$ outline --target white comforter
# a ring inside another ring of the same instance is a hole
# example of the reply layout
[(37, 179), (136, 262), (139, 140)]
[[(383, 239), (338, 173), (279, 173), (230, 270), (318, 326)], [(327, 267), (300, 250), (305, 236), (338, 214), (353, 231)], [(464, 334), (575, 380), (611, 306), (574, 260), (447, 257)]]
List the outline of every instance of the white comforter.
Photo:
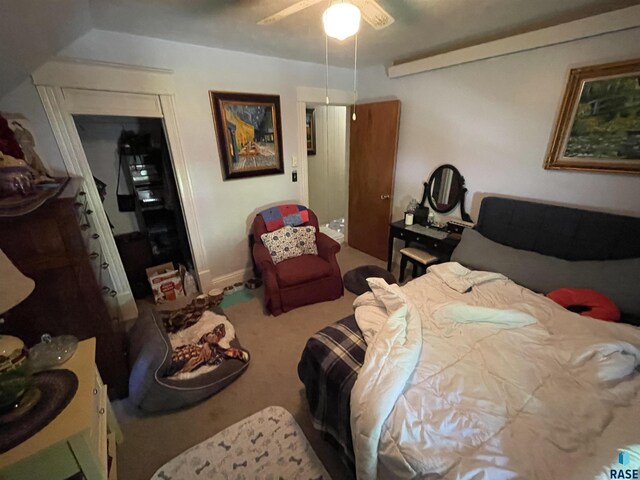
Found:
[(495, 273), (469, 271), (454, 262), (431, 267), (429, 273), (401, 287), (388, 285), (381, 279), (368, 279), (373, 291), (356, 298), (356, 319), (368, 344), (365, 361), (353, 389), (351, 399), (351, 423), (358, 478), (418, 478), (499, 479), (526, 478), (572, 479), (595, 478), (617, 456), (617, 449), (640, 443), (640, 349), (640, 328), (600, 321), (575, 314)]

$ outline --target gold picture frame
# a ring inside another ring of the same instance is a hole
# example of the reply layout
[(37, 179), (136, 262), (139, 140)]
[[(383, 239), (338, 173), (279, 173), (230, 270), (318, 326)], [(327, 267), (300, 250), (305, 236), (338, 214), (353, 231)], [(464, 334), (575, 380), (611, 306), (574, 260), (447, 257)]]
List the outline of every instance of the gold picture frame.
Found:
[(224, 180), (279, 174), (284, 173), (280, 101), (279, 95), (272, 95), (231, 92), (209, 91), (222, 171)]
[(597, 172), (632, 174), (640, 175), (640, 58), (626, 61), (571, 69), (551, 141), (549, 145), (544, 165), (544, 169), (575, 170)]

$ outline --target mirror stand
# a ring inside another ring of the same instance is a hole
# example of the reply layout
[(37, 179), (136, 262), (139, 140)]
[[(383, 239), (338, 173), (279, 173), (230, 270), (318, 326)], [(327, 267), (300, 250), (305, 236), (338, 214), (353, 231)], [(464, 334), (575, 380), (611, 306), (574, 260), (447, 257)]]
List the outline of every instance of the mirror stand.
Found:
[(465, 200), (467, 191), (468, 191), (465, 185), (465, 180), (463, 176), (461, 176), (461, 186), (460, 211), (461, 217), (463, 221), (468, 222), (472, 222), (470, 215), (466, 212), (465, 205)]
[(423, 193), (419, 209), (428, 211), (426, 204), (427, 200), (433, 211), (442, 214), (447, 214), (453, 210), (459, 203), (461, 219), (466, 222), (471, 222), (471, 218), (465, 209), (465, 203), (467, 190), (464, 178), (455, 166), (448, 164), (437, 167), (430, 177), (428, 181), (423, 183), (424, 187)]

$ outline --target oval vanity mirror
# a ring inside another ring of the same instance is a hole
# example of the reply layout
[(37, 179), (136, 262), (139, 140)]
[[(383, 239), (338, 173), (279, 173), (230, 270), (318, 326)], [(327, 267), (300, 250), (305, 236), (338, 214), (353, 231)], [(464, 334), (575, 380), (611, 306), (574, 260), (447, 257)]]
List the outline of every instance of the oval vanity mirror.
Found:
[(427, 186), (428, 196), (427, 194), (428, 201), (433, 210), (439, 213), (447, 213), (454, 209), (461, 200), (464, 186), (462, 177), (457, 169), (451, 165), (442, 165), (435, 170), (429, 179)]
[(422, 200), (420, 206), (424, 207), (427, 200), (432, 209), (436, 212), (444, 214), (450, 212), (460, 203), (460, 213), (462, 220), (470, 222), (472, 218), (466, 213), (465, 206), (465, 196), (467, 191), (464, 178), (454, 166), (446, 164), (438, 167), (431, 175), (428, 182), (424, 182), (424, 187)]

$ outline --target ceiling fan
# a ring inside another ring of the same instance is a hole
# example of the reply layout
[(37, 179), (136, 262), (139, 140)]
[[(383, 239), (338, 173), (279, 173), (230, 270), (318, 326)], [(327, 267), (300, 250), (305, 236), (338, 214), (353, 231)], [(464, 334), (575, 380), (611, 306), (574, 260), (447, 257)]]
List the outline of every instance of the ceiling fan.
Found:
[[(379, 3), (374, 0), (350, 0), (346, 3), (351, 3), (359, 8), (363, 19), (375, 29), (380, 30), (390, 26), (395, 20)], [(269, 25), (321, 2), (327, 2), (327, 0), (301, 0), (290, 6), (257, 22), (258, 25)]]

